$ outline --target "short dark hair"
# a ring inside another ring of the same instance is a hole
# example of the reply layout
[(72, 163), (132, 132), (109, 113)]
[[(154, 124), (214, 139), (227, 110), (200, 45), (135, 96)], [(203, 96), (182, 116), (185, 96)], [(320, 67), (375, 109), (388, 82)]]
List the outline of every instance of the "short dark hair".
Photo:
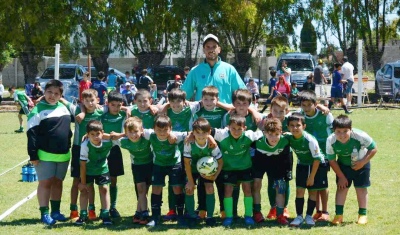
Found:
[(252, 101), (252, 96), (251, 92), (247, 89), (238, 89), (234, 91), (232, 97), (232, 103), (233, 103), (237, 100), (243, 101), (247, 101), (250, 104)]
[(111, 70), (108, 72), (113, 73), (115, 72), (114, 69), (109, 69)]
[(119, 102), (123, 102), (123, 97), (121, 93), (117, 91), (114, 90), (114, 91), (109, 92), (108, 96), (107, 97), (108, 102), (116, 101)]
[(145, 89), (139, 89), (136, 93), (134, 97), (134, 100), (137, 100), (139, 97), (140, 96), (147, 98), (150, 100), (152, 99), (151, 95), (149, 91)]
[(177, 88), (175, 88), (171, 90), (168, 94), (168, 100), (171, 101), (175, 100), (184, 101), (186, 100), (186, 95), (185, 91), (181, 90), (183, 89)]
[(169, 117), (164, 115), (159, 115), (161, 116), (157, 116), (154, 121), (154, 128), (156, 127), (163, 128), (167, 127), (172, 128), (172, 123)]
[(192, 129), (193, 131), (198, 130), (200, 130), (204, 132), (209, 132), (211, 130), (211, 126), (207, 119), (201, 117), (199, 118), (195, 121), (194, 121), (192, 125)]
[(343, 65), (340, 63), (335, 63), (334, 66), (334, 68), (338, 68)]
[(344, 56), (343, 59), (344, 62), (348, 62), (348, 57), (346, 56)]
[(98, 79), (102, 80), (103, 79), (105, 78), (105, 73), (103, 71), (99, 71), (98, 76), (97, 74)]
[(277, 71), (275, 70), (270, 70), (270, 75), (273, 77), (275, 77), (277, 73)]
[(316, 95), (314, 91), (307, 90), (303, 90), (305, 91), (300, 92), (299, 97), (300, 103), (304, 101), (309, 101), (313, 103), (314, 104), (316, 104), (317, 100), (317, 99)]
[(339, 115), (339, 116), (335, 118), (332, 124), (334, 131), (337, 128), (345, 128), (352, 129), (352, 122), (350, 118), (346, 115)]
[(230, 116), (229, 125), (233, 124), (233, 123), (239, 126), (246, 126), (246, 121), (245, 117), (239, 115), (233, 114), (235, 115)]
[(300, 121), (304, 126), (305, 124), (305, 118), (301, 113), (295, 112), (293, 113), (291, 113), (293, 114), (288, 117), (287, 125), (288, 124), (289, 126), (290, 122), (295, 121)]
[(48, 88), (53, 87), (59, 88), (61, 95), (62, 95), (64, 90), (63, 89), (63, 83), (61, 81), (53, 79), (50, 80), (50, 81), (46, 83), (44, 91), (45, 89), (45, 92)]
[(265, 121), (263, 128), (266, 133), (275, 132), (282, 132), (282, 123), (279, 119), (275, 118), (267, 118)]
[(91, 122), (90, 120), (86, 126), (86, 132), (89, 133), (91, 131), (103, 131), (103, 127), (102, 123), (98, 120), (91, 120)]

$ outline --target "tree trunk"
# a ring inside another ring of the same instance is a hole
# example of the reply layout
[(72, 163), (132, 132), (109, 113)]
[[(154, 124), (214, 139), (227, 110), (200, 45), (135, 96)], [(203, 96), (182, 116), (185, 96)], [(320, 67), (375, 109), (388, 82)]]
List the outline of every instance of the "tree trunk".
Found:
[(31, 48), (31, 49), (21, 53), (19, 57), (21, 63), (23, 68), (24, 74), (24, 80), (25, 84), (30, 83), (34, 83), (35, 79), (38, 74), (38, 65), (39, 61), (34, 49)]
[(107, 59), (108, 61), (109, 53), (103, 52), (99, 53), (101, 54), (95, 55), (91, 55), (92, 59), (93, 65), (96, 69), (96, 71), (103, 71), (105, 74), (106, 76), (108, 73), (109, 65)]
[(157, 51), (154, 51), (150, 52), (142, 52), (137, 55), (134, 55), (138, 58), (139, 64), (141, 67), (142, 68), (146, 68), (151, 66), (153, 66), (151, 67), (160, 65), (163, 60), (164, 59), (166, 54), (163, 52)]
[(252, 59), (250, 54), (247, 52), (242, 52), (245, 50), (241, 50), (241, 51), (235, 53), (235, 62), (233, 63), (233, 67), (234, 66), (241, 77), (243, 79), (246, 73), (251, 66)]

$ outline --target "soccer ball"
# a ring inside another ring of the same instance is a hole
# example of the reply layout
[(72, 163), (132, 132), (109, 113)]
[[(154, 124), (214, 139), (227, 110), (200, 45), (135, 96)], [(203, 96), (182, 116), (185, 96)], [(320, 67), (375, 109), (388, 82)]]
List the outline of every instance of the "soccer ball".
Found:
[(218, 164), (217, 160), (210, 156), (206, 156), (208, 157), (204, 157), (198, 160), (197, 165), (197, 169), (200, 174), (203, 174), (207, 176), (211, 176), (215, 174), (217, 172)]

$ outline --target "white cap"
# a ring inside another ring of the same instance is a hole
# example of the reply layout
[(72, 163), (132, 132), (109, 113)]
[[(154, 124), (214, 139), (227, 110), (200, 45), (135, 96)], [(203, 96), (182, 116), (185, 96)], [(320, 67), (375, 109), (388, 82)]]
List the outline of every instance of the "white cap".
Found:
[(212, 34), (207, 34), (209, 35), (206, 35), (203, 41), (203, 47), (207, 41), (210, 40), (214, 40), (219, 46), (219, 40), (217, 36), (216, 38), (216, 36)]
[(128, 81), (127, 83), (126, 81), (125, 86), (130, 86), (131, 85)]

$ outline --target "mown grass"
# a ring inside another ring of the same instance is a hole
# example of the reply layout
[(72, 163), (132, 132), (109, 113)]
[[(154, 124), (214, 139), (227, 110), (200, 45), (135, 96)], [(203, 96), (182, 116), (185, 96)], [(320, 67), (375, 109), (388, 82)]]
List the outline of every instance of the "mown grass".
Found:
[[(274, 221), (267, 221), (250, 229), (245, 227), (241, 219), (230, 229), (226, 229), (221, 226), (211, 228), (205, 227), (204, 222), (192, 229), (179, 228), (175, 223), (166, 223), (154, 229), (148, 229), (142, 226), (132, 225), (131, 219), (136, 207), (136, 201), (133, 186), (128, 153), (124, 150), (125, 175), (119, 178), (118, 184), (119, 188), (117, 206), (123, 218), (110, 227), (103, 227), (98, 221), (83, 227), (76, 227), (70, 222), (59, 223), (51, 228), (43, 226), (39, 221), (39, 210), (36, 196), (21, 206), (10, 215), (0, 222), (0, 234), (118, 234), (167, 234), (173, 235), (190, 233), (197, 234), (264, 234), (268, 233), (297, 234), (398, 234), (398, 228), (395, 217), (400, 209), (397, 199), (400, 192), (400, 180), (398, 176), (398, 170), (400, 166), (397, 155), (400, 149), (397, 145), (400, 141), (398, 116), (400, 115), (400, 110), (395, 109), (391, 110), (357, 109), (351, 115), (354, 127), (364, 130), (374, 138), (378, 147), (378, 153), (372, 161), (371, 180), (372, 185), (369, 191), (369, 204), (368, 209), (369, 223), (365, 226), (356, 225), (358, 207), (354, 190), (350, 189), (344, 212), (345, 220), (344, 225), (338, 227), (332, 226), (327, 223), (318, 224), (313, 228), (304, 227), (297, 229), (277, 226)], [(16, 113), (0, 113), (0, 174), (27, 158), (26, 141), (26, 134), (14, 134), (14, 130), (18, 128)], [(17, 168), (0, 177), (0, 215), (37, 188), (37, 183), (20, 183), (20, 177), (21, 167)], [(68, 174), (64, 183), (62, 210), (65, 214), (69, 214), (69, 192), (71, 184), (71, 179)], [(330, 184), (329, 209), (332, 218), (334, 214), (334, 203), (335, 191), (334, 174), (331, 170), (329, 174)], [(269, 209), (265, 181), (262, 191), (262, 209), (265, 215)], [(293, 218), (295, 211), (294, 205), (295, 191), (294, 180), (291, 183), (292, 191), (289, 204), (289, 209)], [(164, 214), (169, 210), (165, 190), (162, 210)], [(242, 195), (239, 202), (239, 215), (243, 214)], [(96, 195), (96, 207), (100, 208), (99, 199)], [(334, 116), (343, 112), (334, 110)]]

